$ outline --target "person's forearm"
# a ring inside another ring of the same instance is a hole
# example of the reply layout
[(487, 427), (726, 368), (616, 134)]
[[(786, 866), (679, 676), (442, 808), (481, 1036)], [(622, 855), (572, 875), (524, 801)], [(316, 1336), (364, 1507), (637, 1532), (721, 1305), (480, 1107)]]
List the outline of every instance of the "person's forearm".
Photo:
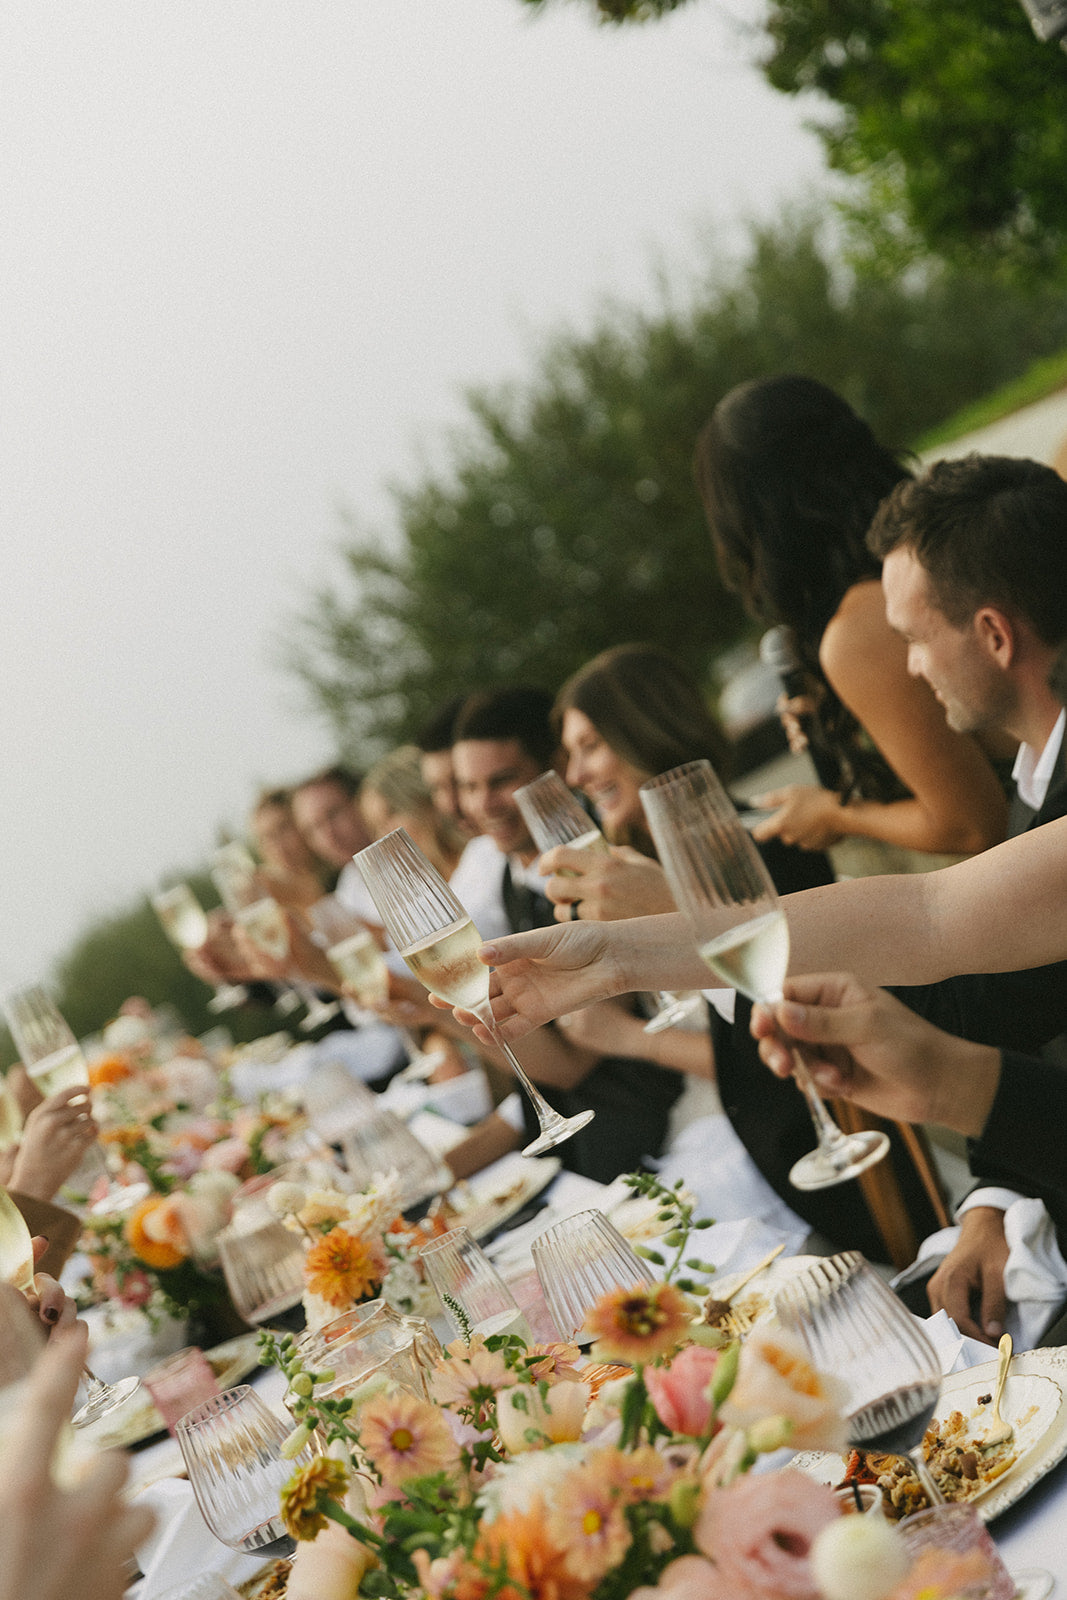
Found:
[(901, 848), (919, 852), (966, 855), (988, 848), (1003, 839), (1003, 830), (984, 826), (967, 816), (951, 817), (932, 813), (916, 798), (884, 803), (867, 800), (851, 801), (839, 807), (837, 815), (844, 834), (883, 842)]

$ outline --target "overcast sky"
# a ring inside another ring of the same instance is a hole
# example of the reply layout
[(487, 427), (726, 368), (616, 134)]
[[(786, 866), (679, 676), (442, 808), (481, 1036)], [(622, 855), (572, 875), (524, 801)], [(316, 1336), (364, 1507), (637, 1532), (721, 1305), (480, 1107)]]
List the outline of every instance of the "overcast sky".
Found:
[(5, 581), (0, 649), (5, 861), (0, 899), (0, 983), (42, 974), (87, 922), (205, 855), (219, 824), (239, 820), (260, 780), (287, 780), (332, 755), (329, 737), (277, 664), (279, 642), (305, 591), (332, 573), (342, 504), (370, 523), (388, 517), (383, 485), (439, 453), (467, 383), (523, 376), (539, 337), (557, 326), (585, 327), (604, 297), (649, 301), (657, 263), (691, 266), (706, 228), (736, 248), (741, 219), (767, 215), (820, 181), (821, 157), (796, 105), (770, 92), (749, 63), (756, 45), (741, 27), (759, 0), (696, 0), (666, 23), (619, 31), (594, 27), (583, 4), (535, 15), (515, 0), (2, 0), (0, 15), (0, 520)]

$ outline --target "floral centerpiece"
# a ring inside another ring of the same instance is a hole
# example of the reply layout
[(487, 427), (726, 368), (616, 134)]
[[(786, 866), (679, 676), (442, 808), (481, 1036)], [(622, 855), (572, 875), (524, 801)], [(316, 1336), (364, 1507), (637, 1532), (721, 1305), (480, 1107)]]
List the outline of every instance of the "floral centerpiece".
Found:
[(774, 1328), (756, 1329), (742, 1348), (695, 1324), (693, 1304), (674, 1282), (665, 1281), (607, 1295), (589, 1316), (592, 1366), (581, 1369), (575, 1344), (527, 1345), (513, 1335), (462, 1337), (449, 1345), (431, 1380), (434, 1404), (375, 1378), (344, 1398), (316, 1398), (316, 1385), (334, 1375), (306, 1370), (292, 1339), (262, 1335), (266, 1358), (285, 1370), (296, 1427), (285, 1448), (295, 1456), (317, 1429), (325, 1452), (295, 1472), (281, 1495), (284, 1524), (301, 1544), (289, 1579), (288, 1600), (354, 1600), (354, 1596), (451, 1600), (839, 1600), (945, 1600), (973, 1576), (949, 1561), (912, 1568), (898, 1533), (880, 1518), (844, 1517), (833, 1490), (790, 1468), (751, 1471), (783, 1447), (838, 1449), (844, 1442), (839, 1382), (814, 1370), (801, 1344)]
[(357, 1303), (379, 1296), (401, 1314), (431, 1317), (439, 1310), (435, 1292), (423, 1280), (417, 1249), (445, 1227), (443, 1222), (406, 1223), (400, 1212), (400, 1185), (389, 1175), (359, 1194), (280, 1181), (267, 1190), (267, 1203), (289, 1228), (303, 1233), (307, 1240), (304, 1305), (308, 1330), (318, 1330)]
[(303, 1122), (294, 1106), (279, 1096), (264, 1096), (257, 1107), (242, 1106), (231, 1096), (225, 1067), (192, 1038), (160, 1040), (146, 1015), (122, 1014), (105, 1033), (105, 1052), (89, 1063), (94, 1115), (114, 1166), (123, 1180), (147, 1182), (152, 1192), (128, 1213), (86, 1216), (82, 1245), (92, 1271), (81, 1297), (84, 1304), (105, 1301), (145, 1311), (149, 1317), (198, 1315), (224, 1304), (227, 1298), (221, 1277), (210, 1270), (216, 1261), (215, 1238), (229, 1219), (231, 1198), (243, 1180), (268, 1172), (285, 1158), (286, 1143)]

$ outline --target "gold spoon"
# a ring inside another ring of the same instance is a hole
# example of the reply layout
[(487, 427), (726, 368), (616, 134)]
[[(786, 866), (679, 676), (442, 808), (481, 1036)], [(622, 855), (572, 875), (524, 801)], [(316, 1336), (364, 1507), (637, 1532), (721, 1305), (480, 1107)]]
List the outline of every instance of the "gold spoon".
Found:
[(991, 1415), (991, 1429), (976, 1443), (984, 1450), (1011, 1441), (1014, 1432), (1013, 1425), (1005, 1421), (1000, 1415), (1000, 1405), (1013, 1352), (1012, 1336), (1006, 1332), (1001, 1338), (998, 1345), (998, 1368)]
[(705, 1304), (703, 1315), (704, 1322), (711, 1326), (722, 1320), (729, 1314), (731, 1303), (736, 1297), (751, 1281), (768, 1267), (784, 1250), (785, 1246), (782, 1242), (772, 1250), (742, 1277), (736, 1284), (725, 1299), (709, 1297)]

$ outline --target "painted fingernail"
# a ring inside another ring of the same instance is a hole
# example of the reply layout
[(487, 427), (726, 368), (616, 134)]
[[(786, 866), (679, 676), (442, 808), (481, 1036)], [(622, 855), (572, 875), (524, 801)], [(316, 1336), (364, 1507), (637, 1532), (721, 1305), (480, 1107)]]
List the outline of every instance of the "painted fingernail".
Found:
[(43, 1309), (43, 1316), (46, 1321), (52, 1324), (58, 1322), (60, 1314), (59, 1310), (54, 1307), (48, 1307)]

